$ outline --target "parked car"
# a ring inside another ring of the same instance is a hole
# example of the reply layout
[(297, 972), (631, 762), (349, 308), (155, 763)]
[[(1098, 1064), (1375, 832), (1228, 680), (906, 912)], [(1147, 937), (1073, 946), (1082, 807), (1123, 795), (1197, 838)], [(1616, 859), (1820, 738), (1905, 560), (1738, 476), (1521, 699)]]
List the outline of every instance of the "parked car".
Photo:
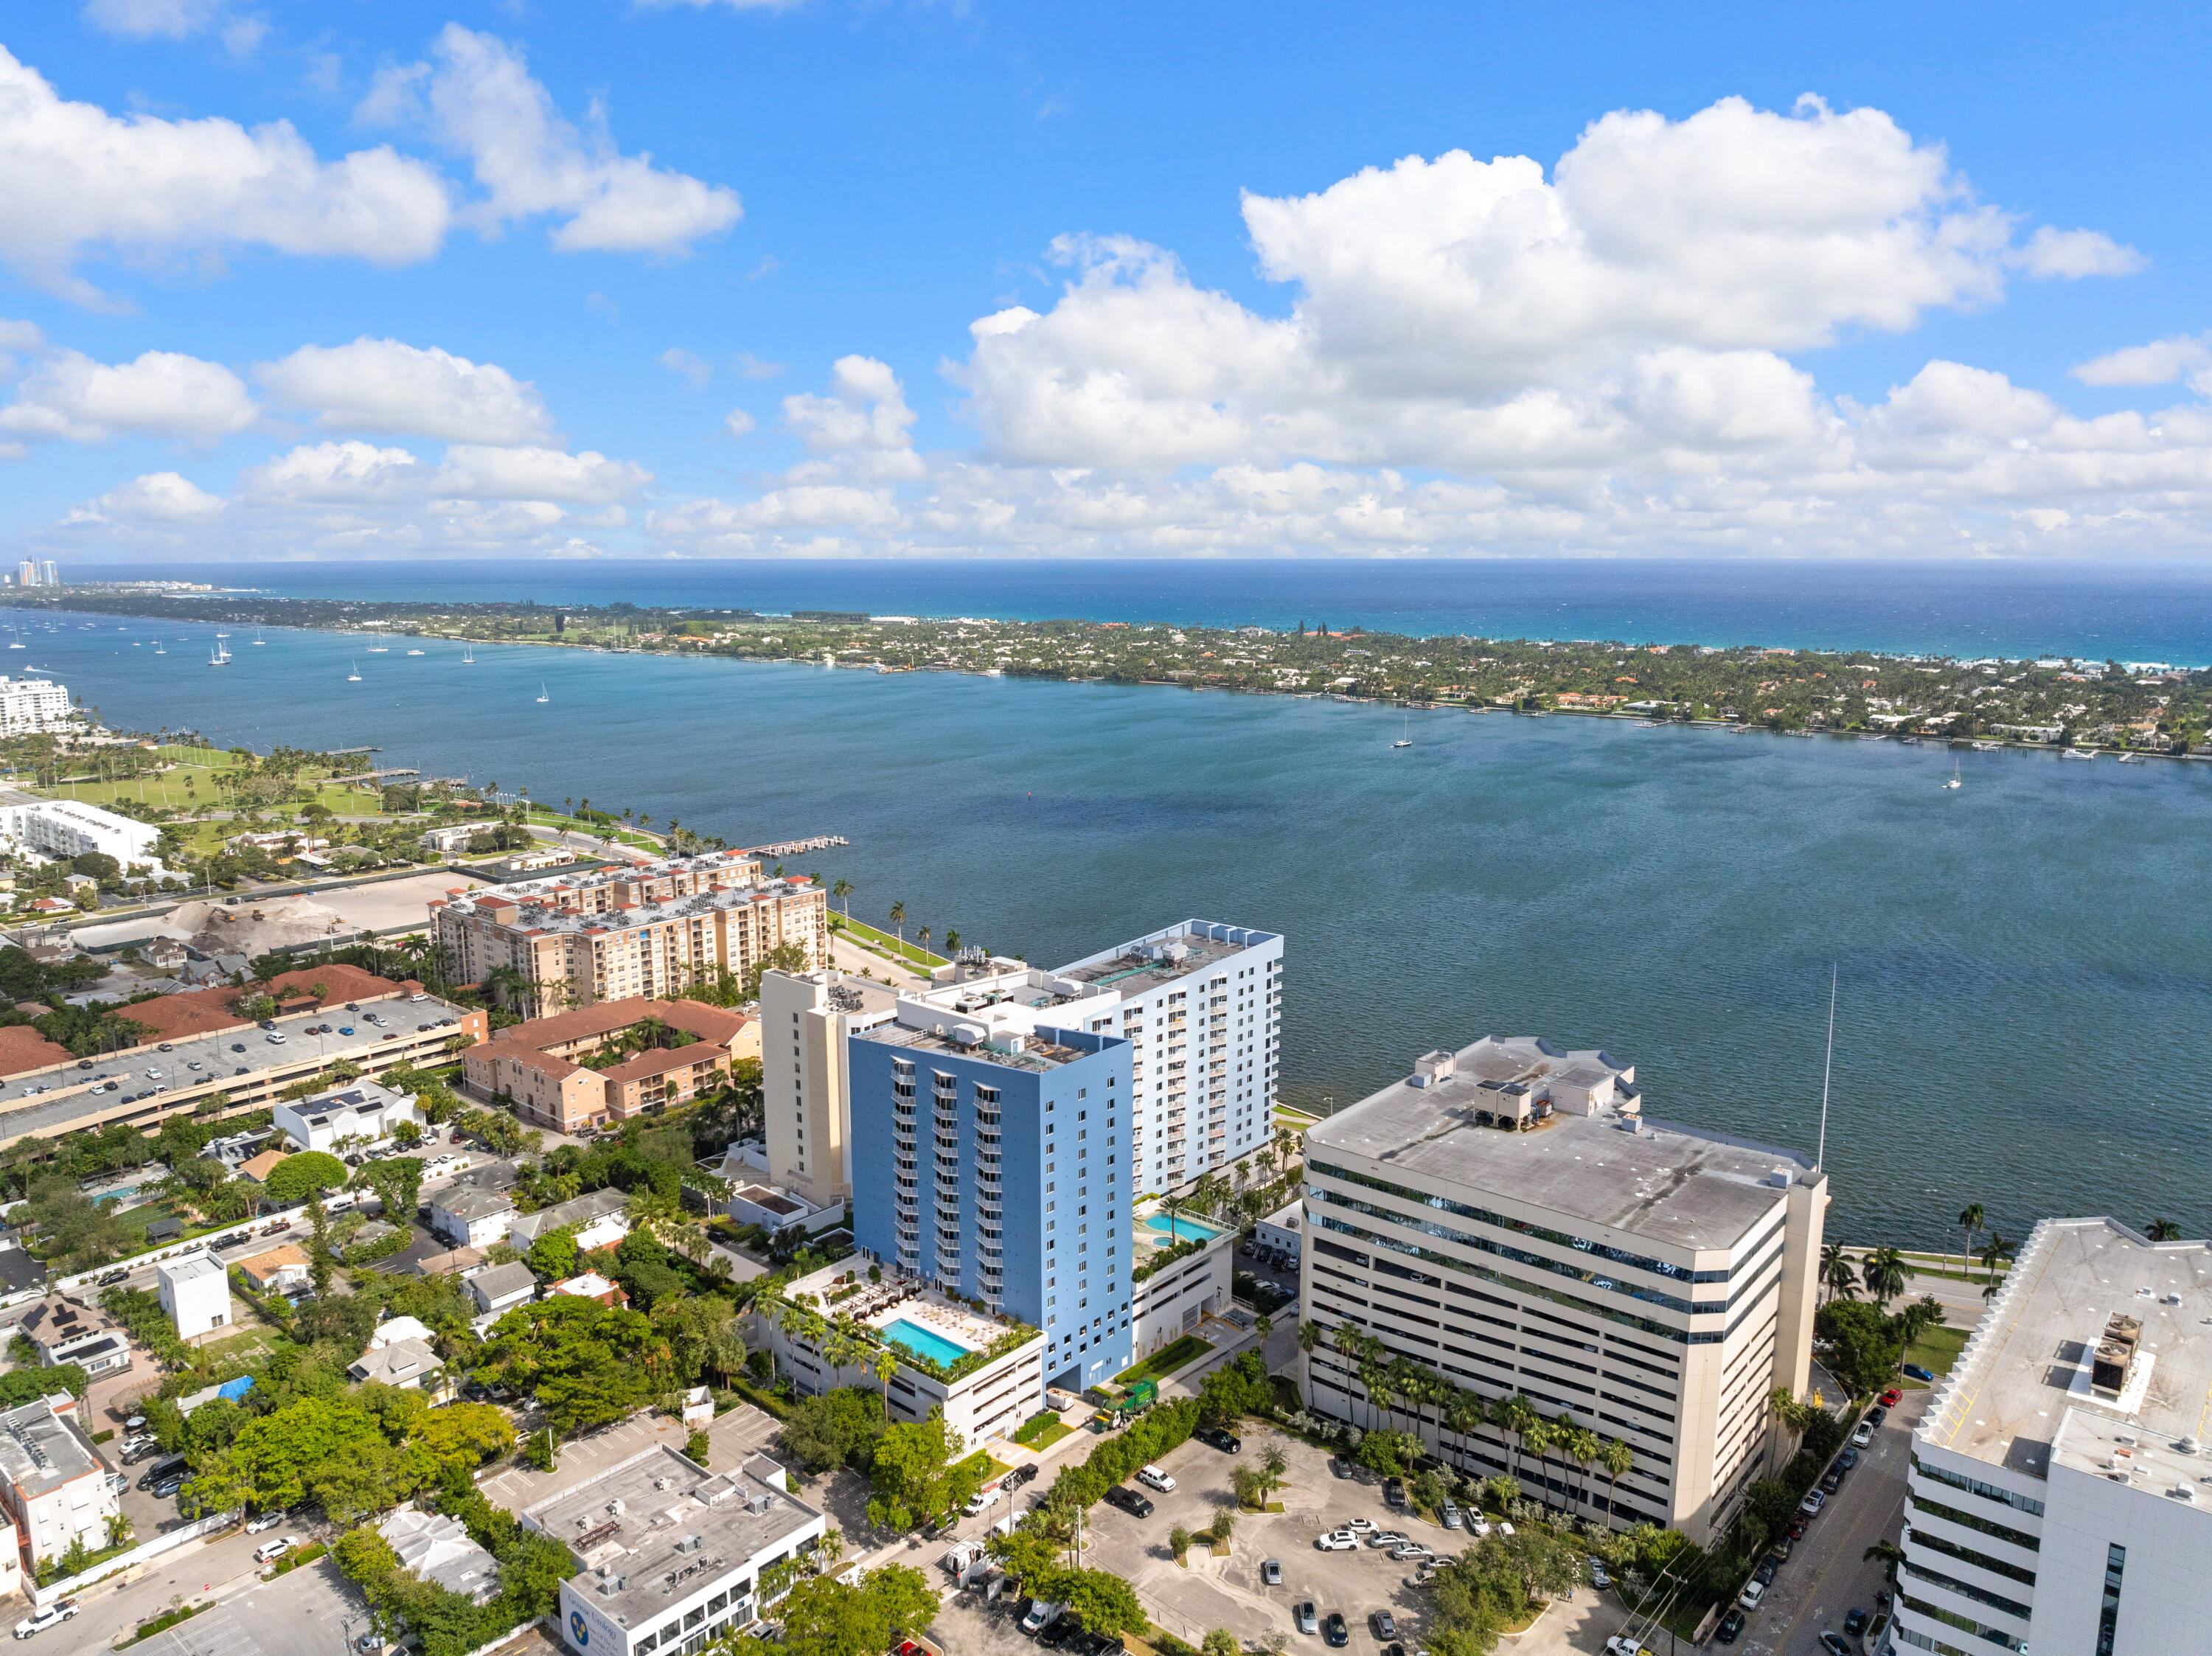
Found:
[(1370, 1548), (1387, 1550), (1404, 1544), (1408, 1538), (1404, 1533), (1394, 1531), (1378, 1531), (1366, 1536), (1367, 1544)]
[(1318, 1621), (1315, 1602), (1310, 1599), (1297, 1602), (1293, 1612), (1294, 1623), (1298, 1633), (1310, 1635), (1318, 1631)]
[(1352, 1464), (1346, 1457), (1332, 1456), (1328, 1463), (1331, 1474), (1340, 1479), (1350, 1478), (1352, 1475)]
[(1715, 1635), (1717, 1641), (1723, 1644), (1733, 1644), (1742, 1631), (1746, 1619), (1741, 1610), (1731, 1607), (1717, 1628)]
[(1593, 1587), (1601, 1591), (1611, 1586), (1611, 1579), (1603, 1561), (1595, 1556), (1590, 1556), (1588, 1560), (1589, 1575)]
[(1197, 1440), (1224, 1453), (1234, 1454), (1241, 1453), (1241, 1440), (1235, 1435), (1219, 1428), (1204, 1426), (1192, 1434)]
[(283, 1522), (287, 1514), (282, 1510), (275, 1510), (258, 1514), (248, 1521), (245, 1526), (246, 1533), (258, 1533), (276, 1526)]
[(1141, 1468), (1137, 1475), (1139, 1481), (1153, 1489), (1164, 1493), (1173, 1493), (1177, 1486), (1176, 1479), (1163, 1469), (1154, 1465), (1146, 1465)]
[(1865, 1420), (1875, 1428), (1879, 1429), (1886, 1420), (1888, 1410), (1886, 1407), (1878, 1404), (1870, 1410)]
[(1411, 1562), (1417, 1559), (1425, 1560), (1433, 1556), (1431, 1550), (1422, 1544), (1408, 1540), (1391, 1548), (1389, 1556), (1395, 1562)]
[(1317, 1535), (1315, 1544), (1317, 1550), (1327, 1551), (1357, 1550), (1358, 1546), (1358, 1538), (1346, 1529)]
[(1444, 1527), (1449, 1530), (1457, 1530), (1463, 1527), (1465, 1519), (1462, 1509), (1453, 1502), (1447, 1501), (1442, 1506), (1441, 1515)]
[(1908, 1363), (1901, 1366), (1901, 1372), (1906, 1376), (1925, 1383), (1933, 1383), (1937, 1377), (1931, 1371), (1919, 1365)]
[(1847, 1472), (1856, 1467), (1860, 1459), (1860, 1451), (1855, 1447), (1846, 1447), (1838, 1456), (1837, 1464), (1839, 1468)]
[(1147, 1498), (1124, 1485), (1116, 1485), (1107, 1492), (1103, 1499), (1137, 1519), (1149, 1518), (1155, 1510), (1153, 1503)]
[(52, 1604), (35, 1611), (33, 1615), (18, 1623), (14, 1629), (14, 1638), (24, 1639), (74, 1617), (79, 1608), (77, 1600), (72, 1598), (59, 1600)]
[(1387, 1505), (1394, 1508), (1405, 1508), (1407, 1501), (1404, 1482), (1401, 1478), (1391, 1477), (1386, 1479), (1384, 1486), (1384, 1498)]
[(1893, 1386), (1883, 1393), (1879, 1400), (1879, 1405), (1886, 1410), (1895, 1407), (1901, 1401), (1902, 1394), (1901, 1389)]
[(1800, 1504), (1799, 1512), (1808, 1517), (1817, 1516), (1825, 1504), (1827, 1496), (1824, 1491), (1817, 1488), (1808, 1491)]
[(263, 1544), (255, 1551), (254, 1557), (257, 1563), (264, 1565), (273, 1562), (292, 1550), (295, 1544), (292, 1538), (280, 1538)]
[(1821, 1491), (1832, 1495), (1840, 1489), (1844, 1475), (1841, 1468), (1832, 1470), (1823, 1477), (1819, 1486)]
[(1395, 1639), (1396, 1635), (1396, 1628), (1393, 1613), (1387, 1609), (1378, 1609), (1370, 1613), (1370, 1625), (1375, 1637), (1382, 1641)]
[(1357, 1516), (1347, 1520), (1341, 1527), (1357, 1535), (1370, 1535), (1377, 1532), (1380, 1527), (1375, 1521), (1364, 1516)]
[(1018, 1487), (1033, 1481), (1039, 1474), (1039, 1466), (1035, 1463), (1027, 1463), (1017, 1468), (1004, 1482), (1010, 1487)]
[(1282, 1579), (1282, 1571), (1279, 1559), (1269, 1558), (1262, 1562), (1261, 1568), (1261, 1578), (1263, 1586), (1280, 1586)]
[(1863, 1607), (1854, 1607), (1846, 1615), (1844, 1626), (1846, 1634), (1856, 1637), (1863, 1632), (1869, 1620), (1869, 1613)]
[(1771, 1586), (1778, 1570), (1779, 1562), (1770, 1556), (1762, 1560), (1755, 1570), (1753, 1580), (1762, 1587)]
[(1745, 1611), (1755, 1611), (1762, 1600), (1766, 1590), (1765, 1585), (1754, 1580), (1744, 1587), (1739, 1596), (1737, 1604)]
[(1062, 1611), (1038, 1634), (1038, 1644), (1044, 1648), (1057, 1648), (1081, 1628), (1080, 1621), (1071, 1612)]
[(1348, 1627), (1341, 1612), (1332, 1611), (1322, 1623), (1322, 1635), (1325, 1643), (1334, 1647), (1343, 1647), (1349, 1643)]
[(1873, 1420), (1863, 1418), (1852, 1434), (1850, 1441), (1855, 1447), (1864, 1447), (1871, 1443), (1875, 1428)]
[(1850, 1644), (1843, 1635), (1832, 1630), (1826, 1630), (1820, 1634), (1820, 1642), (1823, 1649), (1833, 1656), (1855, 1656)]

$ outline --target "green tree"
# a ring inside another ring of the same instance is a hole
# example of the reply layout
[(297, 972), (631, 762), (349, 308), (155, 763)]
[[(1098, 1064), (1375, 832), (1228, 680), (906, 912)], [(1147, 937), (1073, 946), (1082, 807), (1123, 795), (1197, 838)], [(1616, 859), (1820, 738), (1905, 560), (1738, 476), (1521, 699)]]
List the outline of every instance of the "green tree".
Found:
[(1985, 1211), (1981, 1204), (1974, 1203), (1967, 1205), (1958, 1216), (1957, 1222), (1965, 1233), (1966, 1240), (1966, 1251), (1962, 1257), (1961, 1273), (1968, 1271), (1973, 1250), (1973, 1240), (1985, 1222)]
[(576, 1241), (577, 1226), (563, 1226), (542, 1233), (532, 1244), (524, 1258), (532, 1271), (553, 1282), (565, 1281), (577, 1275), (580, 1268), (580, 1253)]
[(867, 1507), (872, 1523), (895, 1532), (908, 1532), (933, 1519), (942, 1519), (963, 1505), (981, 1485), (981, 1469), (972, 1465), (957, 1471), (954, 1459), (957, 1445), (939, 1407), (923, 1422), (889, 1424), (877, 1446), (873, 1461), (873, 1498)]
[(865, 1473), (872, 1468), (878, 1442), (887, 1428), (877, 1399), (858, 1388), (842, 1388), (799, 1401), (791, 1406), (778, 1435), (786, 1452), (798, 1458), (809, 1474), (819, 1474), (843, 1465)]
[(1074, 1569), (1053, 1577), (1048, 1589), (1052, 1598), (1063, 1603), (1087, 1630), (1107, 1636), (1146, 1631), (1149, 1624), (1133, 1586), (1121, 1576), (1095, 1569)]
[(289, 1156), (271, 1169), (264, 1185), (268, 1198), (277, 1206), (291, 1206), (314, 1193), (343, 1187), (349, 1174), (341, 1159), (324, 1152), (308, 1151)]
[(1862, 1266), (1862, 1277), (1867, 1289), (1879, 1305), (1886, 1307), (1889, 1301), (1902, 1294), (1912, 1272), (1899, 1250), (1893, 1247), (1882, 1247), (1866, 1255)]
[(2181, 1240), (2181, 1227), (2176, 1222), (2167, 1218), (2154, 1219), (2145, 1228), (2144, 1234), (2148, 1240), (2154, 1243), (2173, 1242)]
[(814, 1576), (797, 1583), (778, 1609), (783, 1623), (782, 1648), (790, 1656), (877, 1656), (927, 1629), (939, 1606), (936, 1590), (921, 1569), (890, 1563), (868, 1571), (857, 1584), (847, 1584), (830, 1576)]

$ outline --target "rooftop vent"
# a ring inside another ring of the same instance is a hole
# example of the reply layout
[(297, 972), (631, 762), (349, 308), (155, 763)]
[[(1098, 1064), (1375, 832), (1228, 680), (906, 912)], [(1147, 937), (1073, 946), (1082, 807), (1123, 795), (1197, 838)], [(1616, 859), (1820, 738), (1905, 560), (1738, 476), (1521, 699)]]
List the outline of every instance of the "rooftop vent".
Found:
[(1455, 1059), (1453, 1053), (1441, 1050), (1433, 1050), (1416, 1059), (1411, 1085), (1425, 1089), (1449, 1078), (1455, 1073)]
[(2129, 1377), (2140, 1348), (2142, 1328), (2141, 1319), (2115, 1313), (2110, 1317), (2092, 1357), (2091, 1377), (2093, 1392), (2117, 1398), (2126, 1391)]
[(1774, 1168), (1770, 1175), (1770, 1182), (1774, 1187), (1787, 1188), (1792, 1184), (1793, 1179), (1792, 1170), (1786, 1167)]
[(952, 1041), (964, 1046), (972, 1046), (981, 1043), (985, 1040), (988, 1032), (983, 1025), (963, 1022), (951, 1025), (947, 1034)]

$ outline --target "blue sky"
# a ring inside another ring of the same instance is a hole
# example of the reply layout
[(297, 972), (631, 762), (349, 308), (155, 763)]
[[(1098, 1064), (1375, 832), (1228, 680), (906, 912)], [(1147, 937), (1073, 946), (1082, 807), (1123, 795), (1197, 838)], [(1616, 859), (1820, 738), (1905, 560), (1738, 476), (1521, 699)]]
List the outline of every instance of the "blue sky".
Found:
[(76, 561), (230, 556), (1401, 554), (2196, 555), (2206, 547), (2212, 453), (2202, 174), (2206, 19), (2175, 8), (1582, 8), (1570, 29), (1525, 9), (669, 3), (289, 5), (247, 0), (88, 0), (12, 17), (0, 109), (0, 336), (9, 353), (0, 524), (17, 548)]

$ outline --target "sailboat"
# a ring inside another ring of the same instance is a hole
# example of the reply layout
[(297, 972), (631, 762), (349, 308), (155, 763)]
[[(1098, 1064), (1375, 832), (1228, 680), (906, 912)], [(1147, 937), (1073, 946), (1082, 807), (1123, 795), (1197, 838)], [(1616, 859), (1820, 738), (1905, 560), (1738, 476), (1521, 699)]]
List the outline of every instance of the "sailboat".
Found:
[[(166, 651), (161, 641), (157, 639), (155, 642), (155, 648), (156, 655), (166, 655)], [(14, 646), (10, 647), (22, 647), (20, 646)]]
[(213, 666), (228, 665), (232, 658), (226, 645), (222, 640), (228, 635), (217, 634), (217, 642), (211, 654), (210, 664)]
[(1954, 776), (1944, 781), (1942, 785), (1946, 789), (1959, 789), (1963, 786), (1959, 772), (1959, 761), (1954, 759)]
[(1390, 744), (1393, 749), (1408, 748), (1412, 745), (1409, 734), (1409, 713), (1405, 718), (1405, 729), (1407, 733), (1401, 735), (1401, 738)]
[(348, 682), (362, 682), (362, 676), (358, 673), (357, 662), (350, 664), (350, 669)]
[(541, 695), (535, 700), (540, 704), (550, 702), (550, 696), (546, 692), (544, 682), (541, 681)]
[(463, 665), (473, 665), (472, 646), (465, 646)]

